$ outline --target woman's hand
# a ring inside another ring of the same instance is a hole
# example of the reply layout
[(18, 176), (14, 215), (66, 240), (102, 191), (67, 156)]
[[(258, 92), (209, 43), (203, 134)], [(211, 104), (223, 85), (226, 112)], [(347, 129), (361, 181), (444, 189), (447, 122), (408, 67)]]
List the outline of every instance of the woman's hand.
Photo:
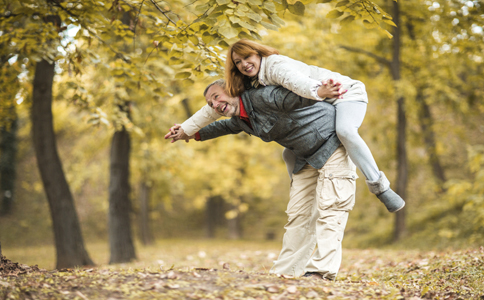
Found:
[(324, 98), (334, 98), (343, 99), (343, 94), (347, 92), (347, 90), (344, 90), (341, 83), (332, 79), (322, 81), (322, 85), (319, 87), (317, 92), (319, 97)]
[(165, 135), (165, 139), (172, 139), (171, 143), (173, 143), (179, 140), (184, 140), (188, 143), (190, 139), (192, 139), (195, 137), (186, 135), (180, 124), (176, 124), (170, 128), (169, 132)]

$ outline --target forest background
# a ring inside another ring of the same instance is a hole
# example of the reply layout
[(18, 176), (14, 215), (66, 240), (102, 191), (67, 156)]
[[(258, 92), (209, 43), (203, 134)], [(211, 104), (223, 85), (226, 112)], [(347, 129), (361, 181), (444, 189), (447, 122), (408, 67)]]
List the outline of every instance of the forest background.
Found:
[[(45, 98), (39, 80), (48, 78), (39, 66), (52, 68), (52, 107), (56, 146), (62, 163), (68, 189), (75, 204), (74, 219), (78, 219), (86, 243), (110, 242), (112, 263), (134, 259), (135, 247), (169, 238), (221, 238), (255, 240), (282, 240), (290, 184), (281, 155), (283, 147), (241, 134), (206, 142), (170, 143), (162, 138), (173, 123), (180, 123), (205, 103), (202, 93), (206, 84), (221, 76), (226, 46), (242, 37), (257, 39), (295, 59), (347, 75), (365, 83), (369, 96), (368, 112), (359, 132), (371, 149), (380, 167), (407, 201), (405, 212), (390, 215), (378, 200), (369, 193), (361, 173), (357, 185), (357, 203), (349, 219), (344, 242), (345, 248), (369, 248), (386, 247), (432, 249), (476, 247), (484, 244), (484, 136), (483, 13), (481, 1), (442, 0), (436, 1), (319, 1), (320, 3), (254, 0), (237, 2), (221, 0), (204, 2), (102, 1), (78, 3), (67, 1), (3, 1), (0, 27), (1, 101), (0, 193), (1, 197), (0, 240), (4, 255), (15, 249), (55, 243), (58, 253), (61, 248), (56, 226), (64, 205), (56, 206), (56, 200), (48, 197), (48, 190), (62, 185), (52, 171), (38, 172), (39, 152), (47, 138), (35, 132), (46, 113), (36, 110), (36, 103)], [(64, 261), (58, 257), (57, 267)]]

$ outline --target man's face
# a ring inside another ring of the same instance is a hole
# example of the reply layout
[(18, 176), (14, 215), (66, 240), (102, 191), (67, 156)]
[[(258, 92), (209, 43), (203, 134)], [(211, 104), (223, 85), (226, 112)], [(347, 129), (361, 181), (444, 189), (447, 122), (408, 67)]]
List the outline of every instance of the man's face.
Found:
[(206, 94), (206, 100), (209, 106), (213, 108), (218, 114), (226, 117), (239, 116), (240, 114), (239, 100), (238, 97), (229, 97), (221, 86), (214, 84), (208, 90)]

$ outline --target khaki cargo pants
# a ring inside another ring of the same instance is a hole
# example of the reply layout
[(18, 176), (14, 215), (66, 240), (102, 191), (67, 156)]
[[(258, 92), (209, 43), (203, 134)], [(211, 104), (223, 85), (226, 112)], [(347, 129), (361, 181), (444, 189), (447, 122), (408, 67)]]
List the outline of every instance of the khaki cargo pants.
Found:
[(349, 212), (354, 206), (357, 174), (355, 166), (349, 157), (344, 147), (340, 146), (333, 154), (322, 169), (318, 170), (307, 164), (300, 172), (293, 174), (290, 195), (290, 200), (286, 212), (289, 220), (285, 226), (286, 231), (284, 235), (282, 249), (278, 258), (274, 263), (270, 273), (292, 277), (302, 276), (306, 272), (318, 272), (326, 278), (334, 279), (338, 272), (342, 257), (342, 241)]

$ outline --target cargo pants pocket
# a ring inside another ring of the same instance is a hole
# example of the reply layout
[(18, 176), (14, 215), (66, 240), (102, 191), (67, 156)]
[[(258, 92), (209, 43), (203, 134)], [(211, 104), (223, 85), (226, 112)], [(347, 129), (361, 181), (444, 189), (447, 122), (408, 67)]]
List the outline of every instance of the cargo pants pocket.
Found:
[(317, 192), (318, 208), (323, 210), (330, 209), (348, 211), (352, 210), (355, 203), (356, 181), (358, 177), (355, 171), (347, 169), (327, 169), (323, 168), (319, 170), (319, 176), (316, 191)]

